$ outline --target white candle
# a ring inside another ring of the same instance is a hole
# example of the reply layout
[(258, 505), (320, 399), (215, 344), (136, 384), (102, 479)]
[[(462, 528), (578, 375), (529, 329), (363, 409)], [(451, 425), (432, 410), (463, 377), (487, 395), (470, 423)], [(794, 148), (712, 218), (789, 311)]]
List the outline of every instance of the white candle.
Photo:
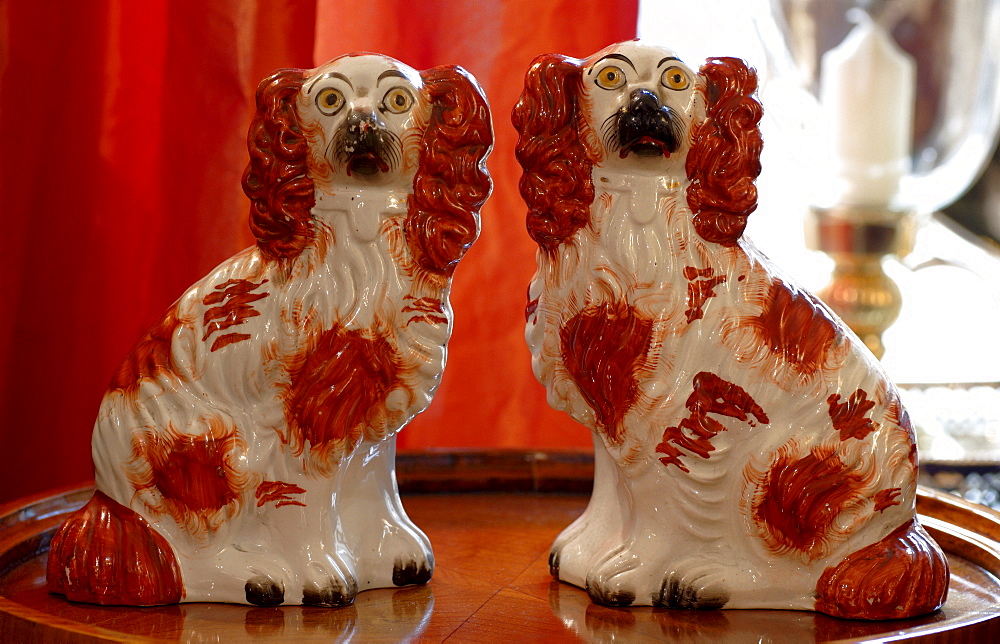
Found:
[(837, 178), (838, 202), (865, 207), (887, 205), (897, 196), (900, 178), (909, 171), (915, 94), (915, 63), (911, 57), (899, 49), (883, 29), (866, 16), (838, 46), (823, 55), (821, 71), (821, 101), (829, 120), (834, 174)]

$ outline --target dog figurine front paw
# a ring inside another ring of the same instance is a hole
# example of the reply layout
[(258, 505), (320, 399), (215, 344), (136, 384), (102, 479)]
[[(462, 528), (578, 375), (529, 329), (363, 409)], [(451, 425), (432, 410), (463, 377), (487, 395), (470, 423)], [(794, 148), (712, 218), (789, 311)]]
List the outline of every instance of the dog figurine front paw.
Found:
[(755, 208), (761, 144), (755, 73), (737, 58), (710, 59), (696, 72), (671, 51), (635, 41), (614, 45), (582, 61), (552, 54), (538, 57), (527, 73), (524, 91), (513, 113), (529, 233), (539, 246), (536, 273), (529, 287), (526, 334), (536, 376), (546, 386), (550, 403), (591, 429), (595, 436), (595, 489), (588, 509), (554, 544), (549, 564), (555, 577), (586, 588), (594, 601), (610, 605), (651, 605), (672, 608), (806, 608), (845, 618), (888, 619), (926, 614), (943, 605), (948, 587), (948, 564), (941, 550), (915, 520), (916, 450), (912, 428), (895, 388), (868, 350), (823, 304), (783, 275), (742, 235), (747, 217)]
[(314, 70), (281, 70), (261, 83), (248, 139), (250, 161), (242, 182), (251, 202), (250, 223), (258, 244), (228, 260), (188, 290), (135, 347), (119, 369), (102, 402), (93, 435), (97, 490), (90, 502), (66, 521), (53, 537), (48, 565), (48, 589), (72, 600), (104, 604), (142, 605), (214, 601), (270, 606), (285, 604), (343, 606), (365, 589), (427, 583), (435, 565), (429, 540), (405, 515), (394, 479), (395, 433), (430, 403), (443, 369), (453, 319), (448, 297), (454, 268), (479, 233), (479, 210), (492, 188), (484, 164), (493, 143), (489, 107), (476, 82), (459, 67), (445, 66), (419, 72), (383, 55), (357, 54), (340, 57)]

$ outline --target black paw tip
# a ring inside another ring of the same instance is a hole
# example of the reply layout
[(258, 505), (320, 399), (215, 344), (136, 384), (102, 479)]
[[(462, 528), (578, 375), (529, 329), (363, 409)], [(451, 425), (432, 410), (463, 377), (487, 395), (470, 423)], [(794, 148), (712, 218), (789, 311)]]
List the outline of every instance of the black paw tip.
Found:
[(611, 592), (602, 590), (588, 583), (586, 589), (590, 597), (594, 602), (605, 606), (614, 607), (627, 607), (634, 603), (635, 599), (635, 593), (627, 590), (622, 590)]
[(357, 593), (356, 585), (350, 588), (337, 580), (330, 579), (325, 585), (315, 584), (306, 585), (303, 590), (302, 604), (311, 606), (334, 607), (350, 606), (354, 601)]
[(712, 589), (700, 588), (671, 576), (665, 578), (659, 594), (653, 598), (654, 605), (661, 608), (680, 609), (712, 610), (723, 608), (729, 600), (729, 593), (721, 589)]
[(284, 601), (284, 589), (281, 584), (265, 576), (257, 576), (246, 581), (245, 588), (246, 598), (249, 603), (256, 606), (267, 607), (280, 606)]
[(416, 585), (425, 584), (430, 580), (432, 573), (432, 569), (427, 563), (423, 562), (410, 561), (404, 562), (398, 559), (394, 565), (392, 578), (394, 585), (399, 586)]

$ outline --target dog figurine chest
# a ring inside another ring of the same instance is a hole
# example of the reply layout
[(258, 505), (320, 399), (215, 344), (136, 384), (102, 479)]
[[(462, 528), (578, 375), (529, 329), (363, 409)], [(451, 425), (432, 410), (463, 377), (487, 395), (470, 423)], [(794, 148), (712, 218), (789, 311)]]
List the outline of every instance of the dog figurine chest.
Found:
[(549, 558), (553, 576), (586, 589), (594, 601), (610, 605), (651, 605), (672, 608), (772, 608), (816, 610), (844, 618), (885, 619), (918, 615), (938, 609), (947, 594), (948, 566), (940, 549), (914, 519), (916, 451), (912, 429), (893, 385), (864, 346), (825, 306), (786, 277), (741, 234), (755, 207), (761, 145), (755, 74), (737, 59), (711, 59), (695, 73), (671, 51), (634, 42), (616, 44), (584, 60), (544, 54), (531, 65), (513, 119), (520, 136), (516, 152), (524, 171), (520, 186), (528, 209), (528, 231), (539, 246), (536, 273), (529, 288), (526, 334), (536, 375), (546, 387), (551, 406), (567, 412), (594, 432), (595, 488), (586, 512), (556, 539)]

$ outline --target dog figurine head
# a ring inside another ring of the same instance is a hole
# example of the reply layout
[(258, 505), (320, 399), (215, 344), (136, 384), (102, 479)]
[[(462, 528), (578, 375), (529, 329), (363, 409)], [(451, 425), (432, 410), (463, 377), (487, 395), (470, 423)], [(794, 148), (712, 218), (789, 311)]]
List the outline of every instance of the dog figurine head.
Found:
[(584, 65), (582, 94), (588, 123), (597, 130), (601, 163), (606, 165), (639, 170), (648, 166), (659, 174), (672, 170), (689, 146), (688, 135), (692, 121), (703, 113), (703, 105), (696, 92), (695, 75), (672, 52), (627, 44), (606, 49)]
[(524, 90), (512, 116), (520, 137), (516, 152), (524, 170), (520, 189), (529, 206), (528, 227), (532, 238), (550, 253), (589, 221), (594, 192), (591, 175), (594, 165), (613, 171), (675, 176), (684, 182), (695, 229), (703, 240), (733, 246), (743, 233), (747, 216), (757, 207), (754, 180), (760, 173), (761, 140), (758, 126), (762, 110), (753, 96), (757, 86), (755, 73), (737, 58), (711, 58), (696, 72), (669, 50), (632, 41), (610, 46), (584, 61), (550, 53), (536, 58), (527, 73)]
[(419, 147), (429, 99), (421, 94), (423, 83), (419, 73), (405, 65), (379, 57), (354, 56), (336, 59), (314, 70), (298, 95), (298, 109), (304, 129), (311, 143), (310, 174), (329, 191), (348, 183), (385, 184), (413, 174), (418, 162)]
[(433, 274), (448, 276), (478, 234), (478, 211), (492, 189), (483, 163), (492, 146), (492, 129), (487, 102), (477, 83), (459, 66), (439, 66), (421, 73), (391, 58), (375, 54), (350, 54), (333, 60), (313, 70), (280, 70), (260, 83), (257, 94), (257, 109), (248, 138), (251, 159), (243, 177), (244, 190), (251, 200), (251, 227), (265, 256), (278, 260), (292, 260), (314, 241), (316, 233), (312, 212), (318, 193), (331, 194), (358, 186), (379, 186), (413, 181), (406, 225), (406, 242), (418, 267)]

